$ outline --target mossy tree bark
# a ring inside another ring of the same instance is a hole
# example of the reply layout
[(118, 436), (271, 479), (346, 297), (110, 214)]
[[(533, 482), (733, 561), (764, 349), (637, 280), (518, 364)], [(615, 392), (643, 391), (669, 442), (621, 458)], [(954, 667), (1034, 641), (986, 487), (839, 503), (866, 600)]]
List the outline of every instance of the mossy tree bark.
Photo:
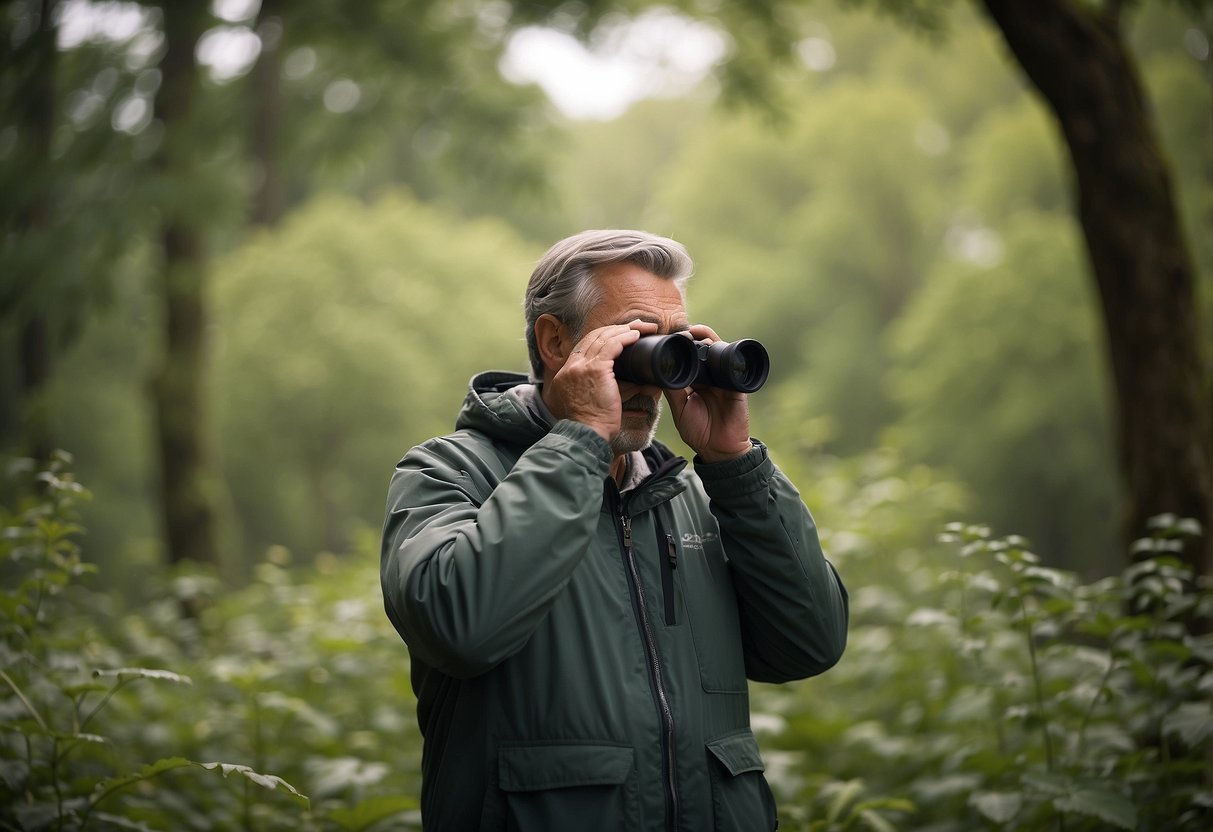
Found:
[(1199, 520), (1206, 536), (1184, 554), (1198, 571), (1213, 575), (1213, 478), (1211, 470), (1210, 388), (1199, 326), (1194, 262), (1183, 234), (1170, 172), (1153, 127), (1142, 85), (1120, 27), (1119, 3), (1107, 2), (1102, 8), (1070, 0), (983, 0), (984, 6), (1018, 62), (1055, 117), (1072, 158), (1077, 194), (1077, 209), (1101, 303), (1116, 405), (1120, 460), (1127, 491), (1124, 533), (1131, 538), (1142, 534), (1147, 518), (1168, 511)]

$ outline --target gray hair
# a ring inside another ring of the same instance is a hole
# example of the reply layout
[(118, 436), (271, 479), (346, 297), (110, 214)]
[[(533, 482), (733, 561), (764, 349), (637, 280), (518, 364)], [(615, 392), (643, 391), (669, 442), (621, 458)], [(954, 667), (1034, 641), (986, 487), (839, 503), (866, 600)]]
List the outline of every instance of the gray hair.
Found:
[(693, 270), (692, 259), (683, 245), (671, 239), (636, 230), (588, 230), (564, 239), (553, 245), (539, 261), (530, 278), (523, 302), (526, 324), (526, 339), (534, 380), (541, 380), (545, 369), (538, 348), (535, 332), (535, 322), (542, 314), (551, 314), (567, 326), (579, 338), (590, 311), (601, 301), (602, 288), (594, 278), (596, 267), (618, 263), (632, 263), (659, 277), (673, 281), (681, 293), (685, 294), (685, 285)]

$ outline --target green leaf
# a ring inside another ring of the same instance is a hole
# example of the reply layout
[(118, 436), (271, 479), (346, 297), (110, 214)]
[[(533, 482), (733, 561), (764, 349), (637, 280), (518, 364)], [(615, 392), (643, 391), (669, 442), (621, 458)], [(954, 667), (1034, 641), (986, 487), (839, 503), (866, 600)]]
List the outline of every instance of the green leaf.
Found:
[(1179, 518), (1175, 513), (1162, 513), (1157, 515), (1152, 516), (1147, 520), (1146, 527), (1152, 530), (1167, 530), (1175, 526)]
[(111, 740), (103, 736), (90, 733), (59, 733), (57, 732), (53, 735), (59, 739), (100, 744), (108, 744)]
[(161, 680), (180, 684), (193, 685), (190, 677), (165, 670), (159, 669), (126, 667), (112, 670), (93, 670), (93, 677), (114, 677), (123, 680), (134, 678), (141, 678)]
[(1164, 733), (1177, 736), (1190, 746), (1197, 746), (1208, 738), (1213, 735), (1213, 703), (1205, 702), (1189, 702), (1182, 704), (1166, 716), (1163, 722)]
[(1076, 813), (1094, 817), (1123, 829), (1133, 830), (1137, 828), (1137, 809), (1133, 802), (1119, 793), (1099, 788), (1082, 788), (1068, 795), (1053, 799), (1053, 804), (1059, 811)]
[(152, 778), (164, 772), (196, 764), (182, 757), (161, 758), (155, 762), (144, 766), (132, 773), (122, 776), (102, 781), (95, 787), (91, 803), (95, 806), (112, 793), (127, 786)]
[(11, 791), (16, 789), (29, 774), (29, 765), (23, 760), (0, 759), (0, 784)]
[(874, 832), (896, 832), (896, 827), (888, 820), (875, 811), (868, 809), (863, 809), (858, 812), (858, 816), (861, 824)]
[(1025, 786), (1033, 790), (1056, 797), (1063, 797), (1075, 791), (1074, 782), (1070, 778), (1051, 774), (1039, 773), (1028, 773), (1023, 775), (1022, 781)]
[(971, 796), (969, 803), (985, 817), (995, 823), (1003, 824), (1012, 820), (1019, 812), (1023, 804), (1023, 794), (1019, 792), (982, 792)]
[(1062, 588), (1068, 585), (1069, 579), (1066, 574), (1058, 570), (1045, 567), (1035, 566), (1029, 566), (1024, 569), (1021, 576), (1026, 580), (1042, 583), (1046, 583), (1058, 588)]
[(359, 803), (352, 808), (338, 808), (328, 814), (327, 819), (335, 823), (345, 832), (362, 832), (379, 822), (394, 815), (419, 808), (419, 802), (413, 797), (384, 795), (370, 798)]
[(197, 767), (212, 771), (217, 770), (226, 778), (234, 772), (267, 789), (274, 790), (280, 786), (290, 794), (309, 804), (309, 799), (298, 791), (290, 784), (276, 776), (258, 773), (248, 766), (218, 762), (200, 763), (180, 757), (172, 757), (159, 760), (154, 763), (144, 766), (134, 773), (104, 781), (98, 784), (94, 791), (94, 796), (91, 800), (91, 805), (95, 806), (115, 791), (138, 782), (146, 780), (168, 771), (188, 767)]
[(1179, 522), (1175, 524), (1175, 531), (1182, 534), (1194, 537), (1200, 537), (1203, 533), (1203, 529), (1199, 521), (1193, 518), (1182, 518)]
[(911, 814), (917, 812), (917, 806), (913, 801), (902, 798), (888, 797), (879, 797), (863, 801), (857, 805), (856, 809), (873, 810), (888, 810)]
[(226, 779), (233, 773), (238, 774), (267, 789), (274, 790), (280, 786), (289, 793), (305, 802), (309, 802), (308, 797), (299, 792), (290, 784), (276, 775), (269, 775), (260, 773), (245, 765), (216, 762), (210, 763), (194, 763), (202, 768), (209, 770), (219, 770)]
[(827, 820), (834, 822), (843, 817), (848, 805), (856, 799), (862, 792), (864, 783), (860, 780), (852, 780), (834, 784), (835, 793), (827, 812)]
[(136, 830), (143, 832), (151, 832), (152, 828), (143, 822), (137, 822), (121, 816), (108, 813), (97, 812), (90, 816), (102, 822), (108, 827)]

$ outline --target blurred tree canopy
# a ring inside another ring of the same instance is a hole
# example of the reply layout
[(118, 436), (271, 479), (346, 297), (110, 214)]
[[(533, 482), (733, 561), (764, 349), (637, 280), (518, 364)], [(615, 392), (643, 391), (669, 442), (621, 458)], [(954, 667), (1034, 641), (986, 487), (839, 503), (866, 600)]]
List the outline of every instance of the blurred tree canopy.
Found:
[(223, 478), (239, 538), (226, 548), (232, 551), (262, 551), (276, 543), (298, 551), (348, 551), (354, 533), (375, 521), (393, 465), (411, 445), (450, 429), (472, 373), (488, 368), (526, 371), (518, 279), (540, 253), (499, 220), (467, 222), (398, 192), (367, 204), (339, 196), (313, 201), (274, 230), (258, 235), (217, 265), (215, 292), (216, 339), (213, 384)]
[[(133, 574), (167, 555), (159, 499), (166, 489), (149, 393), (168, 353), (166, 229), (173, 216), (197, 224), (197, 399), (185, 409), (198, 439), (199, 474), (183, 478), (216, 512), (218, 557), (238, 576), (248, 555), (276, 543), (301, 551), (342, 550), (358, 529), (378, 525), (386, 469), (409, 444), (449, 428), (467, 375), (478, 369), (524, 366), (518, 300), (535, 256), (557, 237), (588, 227), (646, 227), (686, 241), (697, 261), (690, 312), (728, 337), (762, 337), (775, 355), (771, 384), (752, 402), (756, 434), (775, 437), (782, 464), (804, 475), (878, 449), (907, 466), (930, 465), (968, 490), (972, 515), (1027, 534), (1058, 563), (1096, 575), (1118, 569), (1117, 514), (1114, 389), (1100, 359), (1106, 336), (1071, 202), (1071, 163), (1046, 111), (1008, 67), (1000, 32), (964, 6), (933, 5), (910, 26), (830, 3), (687, 5), (731, 40), (731, 62), (687, 96), (643, 101), (612, 122), (567, 122), (542, 102), (538, 89), (503, 82), (495, 64), (513, 28), (541, 19), (575, 32), (627, 24), (611, 11), (648, 5), (588, 3), (550, 16), (552, 4), (373, 2), (348, 15), (334, 3), (206, 5), (189, 74), (195, 113), (180, 132), (166, 121), (166, 10), (153, 4), (47, 3), (5, 3), (4, 123), (0, 131), (5, 221), (0, 418), (7, 450), (34, 448), (33, 414), (41, 413), (48, 438), (73, 449), (100, 499), (87, 511), (95, 552), (112, 574)], [(1212, 200), (1206, 26), (1175, 7), (1146, 3), (1124, 19), (1189, 231), (1208, 227)], [(42, 316), (49, 325), (52, 361), (39, 395), (21, 384), (22, 337)], [(53, 120), (30, 93), (42, 60), (54, 64)], [(1191, 234), (1204, 275), (1213, 271), (1211, 235)], [(35, 61), (35, 35), (48, 19), (55, 48)], [(54, 138), (47, 147), (28, 140), (34, 125), (51, 123)], [(774, 28), (745, 20), (764, 10)], [(1193, 305), (1208, 314), (1207, 290)]]

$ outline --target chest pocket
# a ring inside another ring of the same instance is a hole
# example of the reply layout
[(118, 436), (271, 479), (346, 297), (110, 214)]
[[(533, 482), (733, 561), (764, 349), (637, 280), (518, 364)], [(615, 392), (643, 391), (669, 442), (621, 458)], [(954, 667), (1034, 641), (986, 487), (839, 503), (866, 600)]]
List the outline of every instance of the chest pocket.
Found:
[(690, 531), (684, 528), (673, 536), (678, 547), (678, 577), (682, 582), (684, 599), (696, 652), (703, 690), (710, 693), (745, 693), (746, 685), (739, 613), (731, 576), (715, 523), (709, 530)]

